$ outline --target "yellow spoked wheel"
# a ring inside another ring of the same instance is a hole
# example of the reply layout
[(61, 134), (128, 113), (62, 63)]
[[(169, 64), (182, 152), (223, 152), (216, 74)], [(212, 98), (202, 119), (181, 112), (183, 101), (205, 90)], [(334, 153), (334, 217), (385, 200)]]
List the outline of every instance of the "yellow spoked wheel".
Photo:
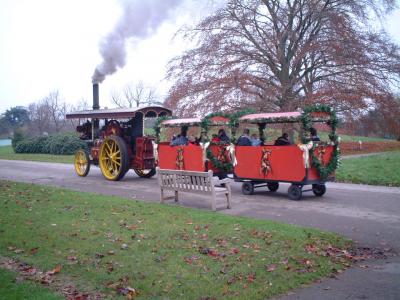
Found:
[(156, 172), (155, 168), (151, 168), (153, 169), (143, 169), (145, 170), (138, 169), (134, 169), (134, 171), (139, 177), (144, 178), (149, 178), (153, 177), (156, 173)]
[(74, 161), (74, 165), (76, 172), (79, 176), (84, 177), (89, 173), (90, 167), (90, 160), (89, 156), (86, 151), (85, 151), (81, 149), (75, 153)]
[(99, 159), (99, 165), (102, 173), (105, 178), (109, 180), (116, 181), (120, 180), (125, 175), (129, 168), (129, 161), (127, 147), (124, 140), (120, 137), (116, 136), (110, 136), (105, 139), (100, 148)]

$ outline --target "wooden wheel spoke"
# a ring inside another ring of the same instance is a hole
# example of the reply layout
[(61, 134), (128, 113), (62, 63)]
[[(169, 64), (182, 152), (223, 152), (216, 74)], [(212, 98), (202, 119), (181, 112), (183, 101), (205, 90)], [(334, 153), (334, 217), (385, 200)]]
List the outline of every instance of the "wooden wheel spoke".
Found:
[(110, 180), (118, 180), (124, 176), (126, 172), (129, 167), (129, 162), (127, 157), (124, 156), (129, 155), (127, 150), (125, 142), (122, 138), (118, 137), (106, 137), (101, 147), (99, 157), (99, 165), (102, 172), (105, 177)]

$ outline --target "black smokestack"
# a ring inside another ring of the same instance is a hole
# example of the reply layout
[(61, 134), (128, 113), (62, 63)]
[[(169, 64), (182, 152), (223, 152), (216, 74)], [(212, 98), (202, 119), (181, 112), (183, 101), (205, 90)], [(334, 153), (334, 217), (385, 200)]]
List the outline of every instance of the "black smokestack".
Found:
[(96, 110), (100, 108), (99, 103), (99, 85), (98, 83), (94, 83), (93, 86), (93, 110)]

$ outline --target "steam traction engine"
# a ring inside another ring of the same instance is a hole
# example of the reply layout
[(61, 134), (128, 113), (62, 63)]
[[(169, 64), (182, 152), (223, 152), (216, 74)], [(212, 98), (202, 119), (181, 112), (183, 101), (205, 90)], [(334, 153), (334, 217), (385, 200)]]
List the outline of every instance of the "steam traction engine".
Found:
[(121, 109), (99, 109), (98, 100), (98, 86), (93, 85), (93, 110), (74, 112), (66, 115), (66, 119), (75, 119), (86, 120), (86, 122), (76, 127), (80, 134), (80, 138), (86, 142), (88, 146), (88, 151), (83, 149), (76, 151), (74, 164), (77, 175), (84, 177), (89, 173), (91, 163), (99, 166), (103, 175), (106, 179), (116, 181), (122, 179), (129, 169), (133, 169), (138, 176), (146, 178), (152, 177), (155, 173), (156, 163), (152, 145), (154, 138), (144, 136), (144, 122), (146, 118), (154, 118), (172, 115), (170, 110), (160, 106), (152, 106), (139, 108)]

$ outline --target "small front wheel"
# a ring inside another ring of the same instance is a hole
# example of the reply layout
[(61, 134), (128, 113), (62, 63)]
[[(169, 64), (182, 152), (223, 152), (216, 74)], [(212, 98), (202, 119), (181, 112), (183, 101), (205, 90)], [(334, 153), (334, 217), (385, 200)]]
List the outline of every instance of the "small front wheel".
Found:
[(85, 150), (81, 149), (75, 152), (74, 163), (75, 170), (78, 176), (83, 177), (87, 176), (90, 170), (90, 159), (88, 154)]
[(315, 195), (316, 196), (320, 197), (324, 195), (326, 191), (326, 187), (325, 184), (313, 184), (312, 186), (312, 190)]
[(242, 185), (242, 193), (245, 195), (250, 195), (254, 194), (254, 184), (251, 182), (244, 182)]
[(294, 200), (300, 200), (302, 196), (302, 186), (292, 184), (289, 188), (288, 191), (288, 195), (289, 199)]
[(279, 182), (268, 182), (267, 185), (268, 189), (272, 192), (276, 192), (278, 190), (279, 186)]
[(139, 177), (144, 178), (149, 178), (153, 177), (156, 173), (155, 167), (151, 169), (134, 169), (134, 171)]

